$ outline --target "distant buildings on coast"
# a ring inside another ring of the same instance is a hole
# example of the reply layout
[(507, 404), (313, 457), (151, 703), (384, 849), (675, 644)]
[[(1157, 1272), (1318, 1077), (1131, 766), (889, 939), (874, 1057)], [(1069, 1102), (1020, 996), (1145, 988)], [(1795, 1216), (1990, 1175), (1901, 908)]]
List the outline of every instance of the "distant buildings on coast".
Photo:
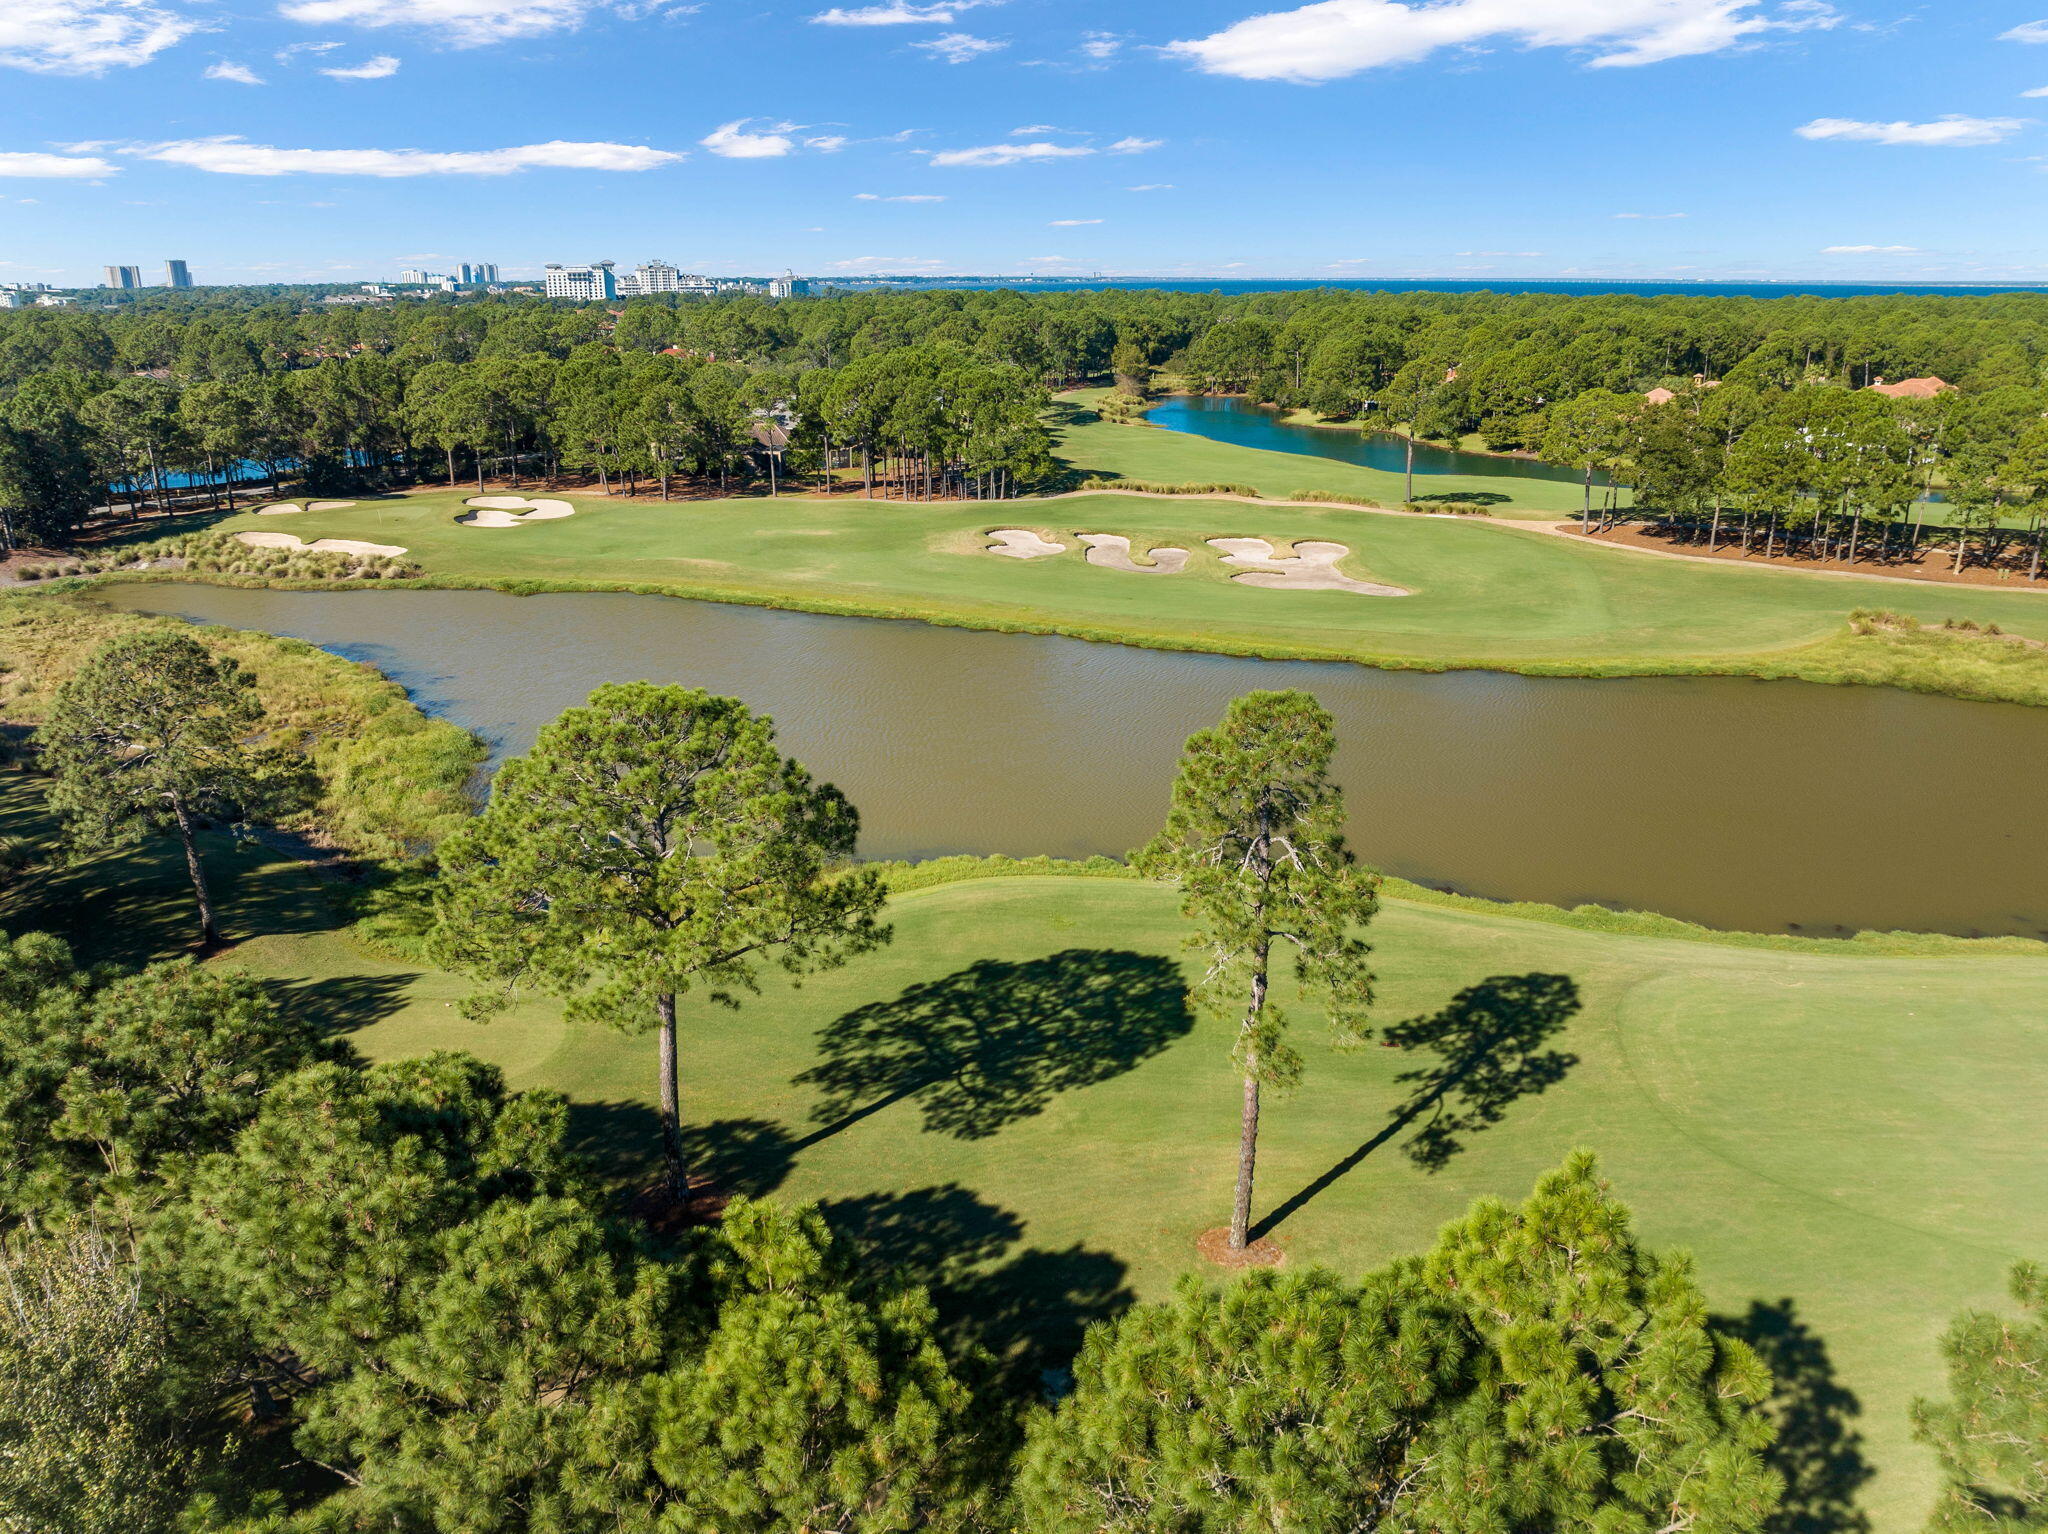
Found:
[(619, 274), (616, 263), (608, 260), (577, 264), (547, 263), (543, 291), (546, 297), (586, 300), (611, 300), (624, 297), (668, 293), (702, 296), (737, 293), (783, 298), (808, 292), (808, 282), (790, 273), (766, 280), (747, 278), (715, 278), (683, 272), (666, 261), (655, 259), (640, 263), (631, 273)]

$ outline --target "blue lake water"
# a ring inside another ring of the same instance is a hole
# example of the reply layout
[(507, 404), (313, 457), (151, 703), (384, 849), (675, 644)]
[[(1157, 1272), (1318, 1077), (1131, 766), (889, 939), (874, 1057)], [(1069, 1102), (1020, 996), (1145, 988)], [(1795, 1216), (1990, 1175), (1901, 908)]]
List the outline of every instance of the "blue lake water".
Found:
[[(1324, 457), (1400, 474), (1406, 461), (1406, 440), (1392, 434), (1363, 432), (1353, 428), (1292, 425), (1282, 420), (1279, 412), (1234, 396), (1182, 395), (1161, 400), (1145, 416), (1154, 425), (1244, 447)], [(1581, 470), (1531, 460), (1465, 452), (1418, 442), (1415, 447), (1415, 475), (1461, 475), (1582, 482)]]

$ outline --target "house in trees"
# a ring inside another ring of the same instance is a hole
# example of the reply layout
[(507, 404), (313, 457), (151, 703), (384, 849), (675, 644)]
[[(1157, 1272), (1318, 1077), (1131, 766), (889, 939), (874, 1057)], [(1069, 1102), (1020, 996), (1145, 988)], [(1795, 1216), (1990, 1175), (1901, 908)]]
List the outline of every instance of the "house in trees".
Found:
[(1882, 377), (1868, 387), (1870, 391), (1895, 399), (1929, 399), (1944, 392), (1953, 392), (1958, 387), (1934, 376), (1907, 378), (1895, 383), (1888, 383)]

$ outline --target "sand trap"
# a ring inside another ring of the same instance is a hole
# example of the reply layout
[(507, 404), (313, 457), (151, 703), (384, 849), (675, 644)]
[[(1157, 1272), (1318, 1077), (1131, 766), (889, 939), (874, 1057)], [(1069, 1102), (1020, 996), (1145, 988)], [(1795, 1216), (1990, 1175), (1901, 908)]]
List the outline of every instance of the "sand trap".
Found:
[(257, 508), (257, 515), (274, 515), (297, 514), (335, 510), (353, 507), (358, 503), (354, 501), (323, 500), (310, 502), (302, 506), (297, 503), (273, 503)]
[(516, 527), (528, 522), (565, 518), (577, 514), (574, 506), (567, 501), (555, 499), (531, 499), (503, 496), (470, 497), (464, 504), (477, 509), (469, 515), (456, 518), (460, 525), (496, 528)]
[(1009, 528), (992, 530), (986, 536), (997, 541), (986, 546), (986, 551), (993, 554), (1020, 559), (1031, 559), (1055, 555), (1066, 551), (1066, 545), (1049, 541), (1037, 533), (1026, 529)]
[(1119, 535), (1079, 534), (1080, 541), (1088, 546), (1086, 560), (1089, 564), (1124, 572), (1146, 575), (1179, 573), (1186, 567), (1190, 554), (1188, 550), (1176, 547), (1159, 547), (1147, 551), (1151, 564), (1138, 564), (1132, 557), (1129, 539)]
[(1296, 541), (1292, 557), (1278, 557), (1271, 542), (1262, 538), (1212, 538), (1206, 542), (1224, 552), (1223, 563), (1237, 567), (1242, 572), (1232, 577), (1237, 582), (1267, 589), (1296, 590), (1339, 590), (1378, 596), (1401, 596), (1410, 594), (1405, 588), (1357, 580), (1338, 571), (1334, 566), (1351, 552), (1346, 545), (1330, 542)]
[(295, 551), (348, 554), (378, 557), (398, 557), (408, 552), (405, 547), (382, 545), (356, 540), (326, 538), (306, 545), (298, 536), (287, 533), (259, 531), (242, 531), (234, 536), (247, 546)]

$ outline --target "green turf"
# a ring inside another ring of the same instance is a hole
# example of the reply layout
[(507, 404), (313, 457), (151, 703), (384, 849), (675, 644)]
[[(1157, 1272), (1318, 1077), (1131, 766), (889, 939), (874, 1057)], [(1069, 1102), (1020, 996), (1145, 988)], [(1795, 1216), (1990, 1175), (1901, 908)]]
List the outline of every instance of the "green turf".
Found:
[[(1752, 1322), (1805, 1391), (1848, 1390), (1861, 1411), (1829, 1418), (1877, 1472), (1862, 1494), (1882, 1533), (1915, 1527), (1927, 1503), (1930, 1469), (1906, 1432), (1906, 1403), (1940, 1385), (1934, 1338), (1958, 1307), (1999, 1302), (2003, 1270), (2048, 1220), (2048, 1133), (2037, 1110), (2048, 1085), (2037, 1020), (2048, 1007), (2048, 964), (2037, 958), (1860, 958), (1604, 934), (1501, 916), (1391, 901), (1375, 929), (1384, 1023), (1436, 1013), (1463, 988), (1493, 976), (1566, 975), (1582, 1008), (1534, 1051), (1574, 1057), (1549, 1089), (1519, 1096), (1435, 1171), (1407, 1153), (1426, 1112), (1377, 1145), (1415, 1089), (1397, 1078), (1433, 1062), (1428, 1050), (1332, 1049), (1308, 1013), (1297, 1024), (1309, 1067), (1304, 1087), (1268, 1113), (1258, 1207), (1294, 1206), (1274, 1232), (1293, 1259), (1357, 1270), (1419, 1245), (1477, 1194), (1515, 1195), (1573, 1145), (1591, 1145), (1653, 1242), (1692, 1249), (1715, 1307)], [(691, 1011), (684, 1032), (685, 1101), (694, 1142), (728, 1185), (818, 1200), (892, 1256), (950, 1275), (990, 1316), (1047, 1330), (1163, 1289), (1194, 1263), (1193, 1237), (1226, 1213), (1237, 1100), (1222, 1026), (1182, 1019), (1174, 999), (1180, 925), (1168, 892), (1137, 881), (1036, 876), (949, 884), (897, 897), (894, 945), (795, 991), (775, 982), (737, 1013)], [(570, 1092), (580, 1126), (626, 1175), (651, 1151), (652, 1041), (568, 1026), (544, 1000), (483, 1026), (459, 1017), (455, 978), (369, 953), (335, 926), (338, 891), (263, 850), (217, 851), (238, 962), (324, 1013), (373, 1057), (461, 1047), (503, 1064), (513, 1082)], [(4, 913), (12, 928), (46, 921), (133, 961), (183, 941), (188, 904), (170, 859), (129, 855), (17, 890)], [(864, 1007), (871, 1038), (905, 1040), (919, 1066), (948, 1049), (983, 1065), (901, 1094), (881, 1055), (854, 1050), (851, 1096), (835, 1103), (812, 1081), (825, 1029)], [(8, 831), (33, 832), (16, 788)]]

